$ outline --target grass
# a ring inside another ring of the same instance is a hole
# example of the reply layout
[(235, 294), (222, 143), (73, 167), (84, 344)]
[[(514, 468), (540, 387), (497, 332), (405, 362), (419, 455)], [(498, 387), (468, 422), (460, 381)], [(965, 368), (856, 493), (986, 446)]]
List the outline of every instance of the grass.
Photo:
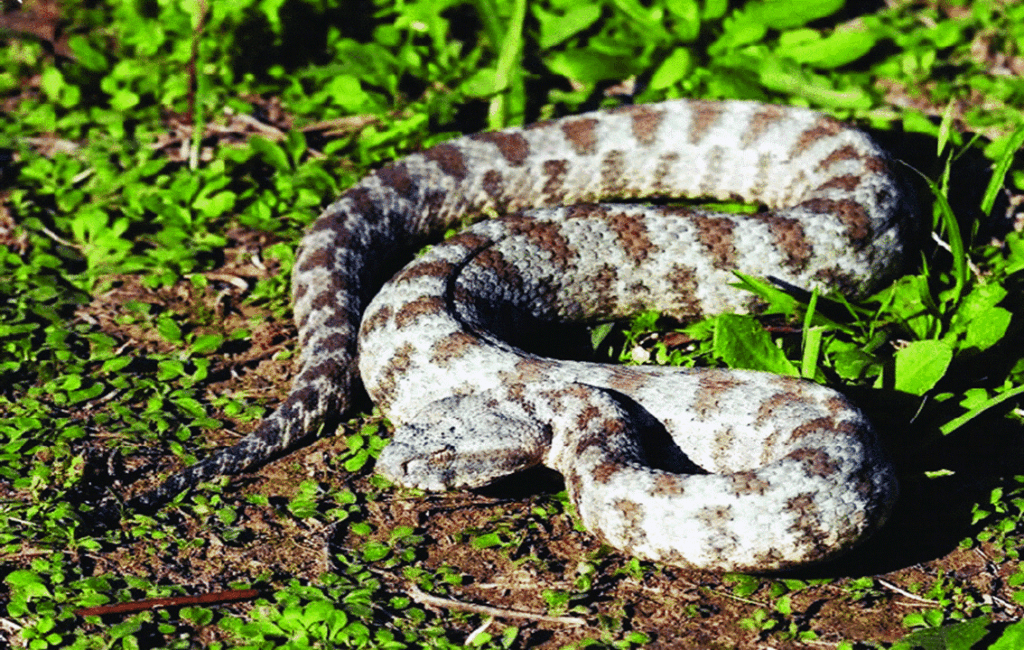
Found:
[[(994, 1), (845, 3), (840, 0), (605, 0), (526, 0), (172, 1), (93, 3), (72, 0), (59, 5), (62, 38), (48, 47), (9, 20), (0, 25), (0, 247), (0, 639), (29, 648), (645, 647), (1019, 648), (1024, 640), (1024, 573), (1019, 564), (1024, 497), (1022, 307), (1024, 224), (1021, 219), (1024, 4)], [(762, 317), (721, 315), (666, 332), (655, 314), (642, 314), (618, 334), (595, 330), (595, 345), (627, 361), (752, 367), (802, 376), (840, 387), (865, 407), (891, 440), (905, 490), (892, 528), (861, 553), (823, 575), (775, 577), (701, 575), (639, 562), (603, 547), (580, 530), (556, 480), (535, 476), (539, 489), (431, 496), (393, 489), (371, 472), (388, 432), (369, 407), (327, 439), (235, 482), (221, 481), (103, 535), (88, 531), (90, 505), (104, 492), (145, 485), (249, 431), (285, 393), (296, 343), (289, 317), (288, 277), (300, 232), (332, 198), (373, 167), (452, 136), (615, 104), (628, 95), (640, 103), (674, 97), (744, 98), (811, 106), (870, 128), (923, 176), (922, 191), (934, 199), (933, 240), (902, 278), (861, 304), (817, 293), (800, 301), (756, 277), (736, 281), (772, 305)], [(73, 610), (106, 603), (252, 587), (262, 591), (256, 602), (217, 608), (199, 605), (83, 620)], [(14, 14), (48, 20), (37, 2)]]

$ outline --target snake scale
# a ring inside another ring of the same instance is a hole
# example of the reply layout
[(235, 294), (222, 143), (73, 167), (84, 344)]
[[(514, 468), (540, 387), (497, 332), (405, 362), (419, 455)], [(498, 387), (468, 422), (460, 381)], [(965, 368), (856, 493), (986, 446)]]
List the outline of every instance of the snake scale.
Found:
[[(397, 428), (376, 469), (399, 484), (433, 490), (478, 486), (539, 463), (560, 471), (584, 525), (606, 542), (636, 556), (679, 566), (723, 570), (770, 571), (830, 560), (865, 538), (883, 523), (898, 491), (895, 475), (866, 417), (841, 394), (808, 381), (749, 371), (614, 366), (543, 358), (519, 348), (553, 323), (606, 321), (653, 308), (680, 318), (755, 307), (749, 296), (729, 286), (732, 270), (863, 297), (899, 270), (916, 234), (914, 197), (887, 155), (865, 134), (808, 109), (743, 102), (684, 100), (625, 107), (456, 139), (384, 166), (350, 188), (313, 224), (301, 243), (293, 273), (294, 309), (301, 347), (300, 369), (287, 399), (252, 435), (174, 476), (128, 506), (149, 510), (204, 479), (241, 472), (315, 435), (327, 415), (345, 413), (359, 381)], [(735, 215), (663, 204), (682, 196), (745, 201), (767, 206), (756, 214)], [(493, 216), (439, 244), (395, 274), (420, 248), (460, 220), (475, 214)], [(662, 201), (663, 205), (594, 204), (638, 198)]]

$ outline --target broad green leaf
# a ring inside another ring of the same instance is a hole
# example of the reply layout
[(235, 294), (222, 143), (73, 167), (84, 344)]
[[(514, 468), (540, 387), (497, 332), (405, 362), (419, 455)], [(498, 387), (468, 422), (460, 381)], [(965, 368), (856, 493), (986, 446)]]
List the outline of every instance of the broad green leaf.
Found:
[(635, 59), (623, 56), (615, 56), (591, 50), (575, 49), (556, 53), (546, 59), (546, 63), (549, 69), (555, 73), (579, 82), (586, 83), (615, 79), (624, 79), (634, 73)]
[(770, 336), (753, 317), (731, 314), (723, 314), (716, 319), (713, 341), (714, 355), (724, 361), (729, 367), (736, 368), (768, 371), (778, 374), (796, 376), (800, 373), (786, 358), (783, 352), (775, 345)]
[(548, 49), (587, 29), (600, 17), (602, 10), (601, 4), (596, 3), (580, 4), (573, 7), (563, 14), (548, 11), (535, 4), (532, 11), (539, 24), (539, 34), (538, 45), (543, 49)]
[(654, 72), (650, 81), (650, 89), (657, 90), (672, 87), (689, 75), (692, 70), (693, 62), (690, 50), (681, 47), (674, 50)]
[(250, 139), (249, 144), (251, 150), (258, 154), (264, 161), (278, 171), (283, 172), (288, 172), (292, 171), (290, 162), (286, 153), (282, 147), (261, 136), (255, 136)]
[(989, 622), (988, 617), (983, 616), (972, 620), (960, 622), (934, 629), (926, 629), (917, 631), (898, 641), (892, 646), (892, 650), (972, 650), (981, 650), (981, 648), (975, 648), (975, 644), (987, 634)]
[(683, 42), (691, 42), (699, 36), (701, 24), (700, 8), (697, 0), (666, 0), (666, 8), (677, 20), (674, 31), (676, 36)]
[(750, 2), (744, 6), (743, 13), (747, 20), (761, 23), (770, 28), (780, 30), (789, 29), (804, 25), (815, 20), (829, 16), (843, 7), (845, 0), (762, 0), (758, 2)]
[(808, 29), (785, 33), (780, 37), (779, 46), (775, 51), (776, 55), (789, 58), (799, 63), (809, 64), (821, 68), (836, 68), (855, 61), (869, 52), (878, 40), (878, 35), (871, 31), (859, 28), (837, 30), (827, 37), (821, 37), (817, 31)]
[(368, 104), (370, 99), (357, 78), (351, 75), (338, 75), (329, 81), (325, 89), (335, 104), (342, 107), (345, 111), (354, 113), (362, 109)]
[(913, 341), (896, 352), (895, 359), (894, 389), (916, 395), (922, 395), (932, 388), (945, 375), (953, 356), (953, 350), (947, 342), (934, 340)]

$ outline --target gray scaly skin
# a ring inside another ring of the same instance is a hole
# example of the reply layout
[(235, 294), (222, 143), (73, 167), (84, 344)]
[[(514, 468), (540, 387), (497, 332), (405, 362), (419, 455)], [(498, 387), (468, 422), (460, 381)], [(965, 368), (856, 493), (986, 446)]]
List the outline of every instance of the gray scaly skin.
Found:
[[(477, 265), (442, 257), (439, 266), (462, 265), (462, 273), (420, 268), (422, 305), (404, 287), (370, 315), (372, 343), (364, 343), (362, 371), (371, 395), (402, 429), (379, 463), (383, 472), (402, 483), (433, 488), (474, 485), (540, 461), (561, 471), (587, 525), (612, 543), (644, 556), (685, 565), (764, 570), (827, 559), (880, 525), (897, 487), (861, 413), (832, 391), (803, 382), (748, 373), (605, 369), (526, 357), (500, 338), (516, 329), (502, 320), (508, 314), (527, 325), (550, 319), (591, 320), (618, 317), (649, 306), (682, 316), (750, 307), (739, 292), (722, 287), (731, 268), (780, 277), (800, 287), (837, 287), (855, 297), (869, 292), (899, 269), (914, 240), (913, 200), (884, 153), (866, 136), (814, 111), (744, 102), (675, 101), (577, 116), (526, 127), (464, 137), (387, 165), (353, 186), (315, 222), (300, 247), (293, 275), (294, 308), (301, 344), (300, 371), (285, 402), (253, 435), (182, 472), (128, 505), (154, 509), (185, 488), (220, 475), (233, 475), (298, 445), (316, 433), (327, 415), (347, 412), (355, 385), (357, 332), (363, 312), (383, 284), (416, 250), (468, 214), (508, 214), (533, 208), (639, 197), (710, 197), (761, 202), (772, 210), (743, 219), (720, 214), (610, 214), (595, 206), (534, 214), (481, 226), (430, 255), (473, 257)], [(793, 528), (805, 541), (799, 550), (744, 546), (755, 521), (747, 517), (742, 531), (726, 531), (722, 522), (736, 515), (737, 504), (712, 502), (710, 495), (784, 497), (774, 487), (788, 475), (809, 488), (762, 507), (811, 512)], [(644, 400), (645, 391), (675, 399), (677, 421), (700, 424), (708, 433), (680, 434)], [(433, 392), (429, 358), (444, 365), (464, 363), (472, 390), (452, 380)], [(442, 337), (411, 343), (400, 325), (440, 317)], [(497, 429), (468, 428), (470, 442), (447, 445), (437, 439), (437, 416), (447, 432), (483, 420)], [(830, 512), (858, 521), (848, 529), (835, 529), (819, 515), (829, 498), (855, 500)], [(700, 504), (706, 509), (671, 518), (659, 533), (650, 522), (680, 500)], [(713, 533), (727, 532), (727, 539), (672, 542), (664, 537), (705, 525)], [(677, 452), (643, 448), (660, 426), (672, 436)], [(460, 301), (436, 305), (438, 283), (459, 287)], [(813, 481), (849, 486), (857, 496), (808, 486)], [(669, 243), (652, 236), (664, 227), (675, 233)], [(473, 459), (489, 456), (503, 458), (491, 468)], [(646, 458), (653, 452), (664, 466), (652, 471)], [(626, 265), (643, 283), (617, 276)], [(572, 223), (582, 223), (581, 234), (565, 236)], [(433, 400), (455, 408), (434, 414)], [(525, 251), (543, 263), (517, 262)], [(439, 456), (445, 468), (438, 477), (433, 468)], [(696, 477), (715, 487), (690, 487)], [(398, 337), (390, 350), (382, 333)], [(826, 441), (839, 433), (845, 440), (830, 446)]]

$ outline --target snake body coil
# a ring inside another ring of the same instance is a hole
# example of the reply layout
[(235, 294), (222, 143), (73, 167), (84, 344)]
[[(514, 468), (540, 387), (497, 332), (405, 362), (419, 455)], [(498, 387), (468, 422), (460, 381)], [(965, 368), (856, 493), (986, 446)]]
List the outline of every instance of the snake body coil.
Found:
[[(898, 271), (915, 235), (913, 197), (888, 158), (866, 135), (810, 110), (745, 102), (675, 101), (576, 116), (516, 129), (464, 137), (397, 161), (367, 176), (326, 210), (303, 240), (293, 272), (295, 311), (302, 349), (300, 372), (285, 403), (252, 435), (171, 479), (136, 504), (150, 507), (198, 481), (260, 463), (314, 432), (327, 414), (347, 411), (358, 365), (364, 386), (398, 428), (377, 469), (401, 484), (431, 489), (476, 486), (540, 462), (559, 470), (586, 526), (612, 544), (644, 558), (690, 567), (766, 571), (826, 560), (850, 548), (882, 524), (897, 493), (895, 477), (867, 420), (842, 395), (809, 382), (760, 373), (703, 369), (627, 368), (547, 359), (525, 353), (515, 345), (550, 323), (610, 320), (651, 308), (680, 317), (751, 308), (750, 298), (728, 286), (734, 269), (804, 287), (834, 288), (862, 297)], [(666, 206), (594, 205), (597, 200), (703, 197), (761, 203), (767, 212), (731, 215)], [(381, 287), (415, 251), (461, 218), (475, 213), (513, 215), (480, 223), (429, 251)]]

